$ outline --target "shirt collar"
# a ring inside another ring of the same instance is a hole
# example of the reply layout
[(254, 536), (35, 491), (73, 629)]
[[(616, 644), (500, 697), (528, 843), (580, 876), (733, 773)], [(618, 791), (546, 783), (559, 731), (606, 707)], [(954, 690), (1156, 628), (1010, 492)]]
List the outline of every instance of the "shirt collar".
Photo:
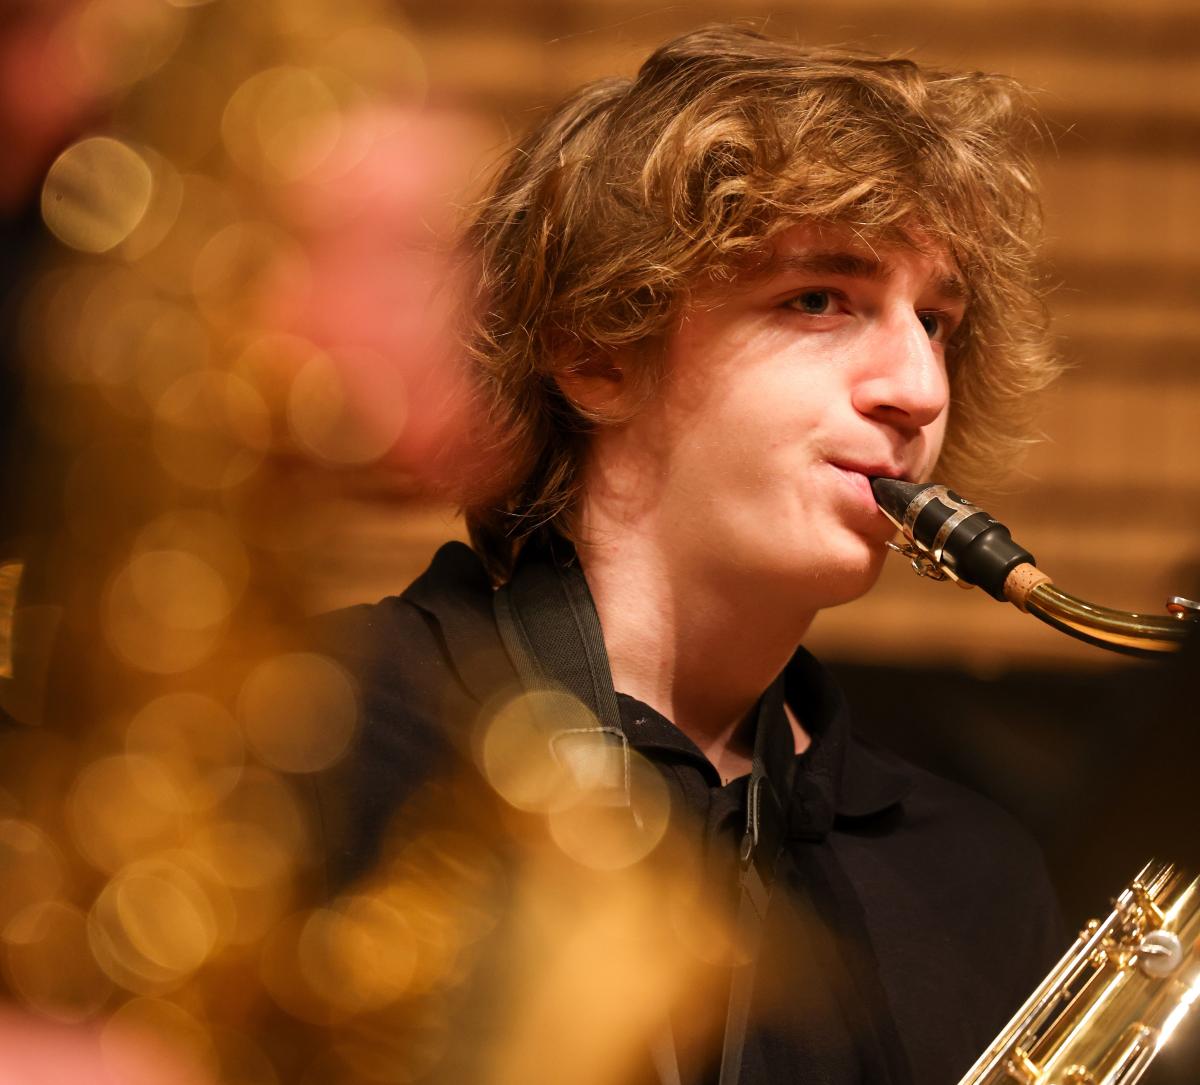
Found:
[[(798, 757), (790, 811), (791, 836), (824, 837), (836, 820), (866, 819), (882, 814), (900, 803), (912, 788), (912, 778), (905, 764), (863, 744), (851, 733), (849, 708), (841, 691), (825, 668), (805, 649), (798, 649), (782, 675), (787, 700), (812, 740), (808, 749)], [(693, 741), (653, 708), (627, 695), (617, 694), (623, 729), (634, 748), (690, 762), (701, 771), (710, 788), (722, 788), (718, 774)], [(768, 718), (780, 741), (790, 741), (790, 729), (782, 709)], [(735, 788), (745, 781), (736, 781), (727, 786)]]
[(879, 814), (900, 803), (913, 786), (911, 773), (903, 762), (868, 746), (853, 735), (848, 705), (842, 692), (827, 670), (803, 648), (797, 650), (787, 668), (787, 698), (812, 740), (810, 747), (800, 758), (801, 771), (798, 775), (828, 782), (832, 808), (839, 818), (863, 818)]

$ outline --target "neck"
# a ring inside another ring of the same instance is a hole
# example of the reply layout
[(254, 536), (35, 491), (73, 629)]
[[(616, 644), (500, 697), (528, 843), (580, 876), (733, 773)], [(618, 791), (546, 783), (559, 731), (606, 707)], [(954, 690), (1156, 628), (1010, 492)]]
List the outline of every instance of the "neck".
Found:
[[(594, 511), (586, 517), (579, 556), (599, 615), (615, 688), (660, 711), (693, 740), (725, 776), (737, 771), (748, 756), (750, 734), (744, 724), (753, 705), (786, 665), (814, 614), (793, 612), (770, 584), (757, 584), (750, 575), (734, 579), (687, 557), (704, 549), (679, 546), (678, 532), (666, 536), (633, 523), (612, 524)], [(803, 749), (808, 739), (796, 720), (791, 719), (797, 750)]]

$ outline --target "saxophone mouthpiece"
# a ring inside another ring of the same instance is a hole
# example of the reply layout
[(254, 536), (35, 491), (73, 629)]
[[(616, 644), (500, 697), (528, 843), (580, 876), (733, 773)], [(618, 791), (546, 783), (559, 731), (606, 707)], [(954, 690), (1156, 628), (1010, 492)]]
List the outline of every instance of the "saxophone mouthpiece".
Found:
[(913, 483), (885, 477), (874, 477), (870, 481), (877, 504), (922, 556), (956, 580), (981, 587), (997, 600), (1006, 601), (1004, 585), (1009, 573), (1022, 564), (1037, 565), (1033, 555), (1013, 541), (1007, 527), (945, 486), (937, 483)]
[(1007, 527), (942, 484), (918, 483), (878, 476), (869, 479), (878, 507), (904, 535), (908, 545), (887, 544), (909, 559), (917, 575), (953, 580), (963, 585), (979, 586), (998, 601), (1007, 601), (1058, 630), (1087, 643), (1144, 659), (1177, 650), (1200, 624), (1200, 604), (1178, 596), (1168, 602), (1169, 617), (1113, 610), (1082, 600), (1056, 588), (1050, 577), (1037, 568), (1033, 555), (1014, 542)]
[(872, 477), (870, 483), (875, 499), (880, 508), (897, 527), (902, 528), (905, 512), (917, 495), (927, 488), (927, 484), (912, 483), (897, 479), (882, 477)]

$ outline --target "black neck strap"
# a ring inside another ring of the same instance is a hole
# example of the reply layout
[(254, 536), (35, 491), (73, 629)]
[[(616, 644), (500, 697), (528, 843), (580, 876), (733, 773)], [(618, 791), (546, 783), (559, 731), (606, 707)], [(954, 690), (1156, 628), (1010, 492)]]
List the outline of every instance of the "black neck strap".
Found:
[[(600, 741), (618, 744), (627, 751), (600, 623), (584, 576), (571, 546), (559, 539), (520, 563), (511, 581), (493, 594), (494, 612), (504, 646), (525, 689), (565, 689), (585, 704), (600, 722), (594, 733)], [(745, 826), (740, 847), (740, 896), (737, 919), (737, 943), (746, 950), (746, 962), (734, 968), (722, 1053), (720, 1085), (738, 1085), (746, 1037), (757, 956), (776, 867), (786, 833), (788, 799), (792, 789), (794, 746), (791, 732), (778, 724), (784, 718), (783, 681), (778, 679), (758, 703)], [(654, 1049), (654, 1060), (663, 1085), (680, 1085), (677, 1056), (669, 1032)]]

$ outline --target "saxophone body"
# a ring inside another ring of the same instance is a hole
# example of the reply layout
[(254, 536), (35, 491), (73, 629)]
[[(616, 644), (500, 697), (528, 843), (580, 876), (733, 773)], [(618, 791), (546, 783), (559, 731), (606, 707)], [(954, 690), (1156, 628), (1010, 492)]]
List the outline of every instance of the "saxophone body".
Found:
[(1149, 863), (1116, 899), (1107, 919), (1090, 921), (1060, 962), (958, 1085), (1130, 1085), (1141, 1077), (1200, 994), (1200, 879), (1190, 879), (1168, 864)]
[[(1116, 898), (1107, 919), (1090, 921), (1066, 954), (958, 1085), (1130, 1085), (1140, 1079), (1200, 995), (1200, 881), (1166, 863), (1150, 862)], [(1177, 595), (1168, 602), (1166, 615), (1146, 615), (1101, 607), (1060, 590), (1002, 524), (943, 485), (878, 478), (871, 481), (878, 505), (905, 537), (902, 545), (888, 544), (909, 559), (918, 575), (979, 587), (1073, 637), (1113, 651), (1144, 657), (1159, 657), (1182, 646), (1189, 635), (1200, 635), (1200, 603)]]

